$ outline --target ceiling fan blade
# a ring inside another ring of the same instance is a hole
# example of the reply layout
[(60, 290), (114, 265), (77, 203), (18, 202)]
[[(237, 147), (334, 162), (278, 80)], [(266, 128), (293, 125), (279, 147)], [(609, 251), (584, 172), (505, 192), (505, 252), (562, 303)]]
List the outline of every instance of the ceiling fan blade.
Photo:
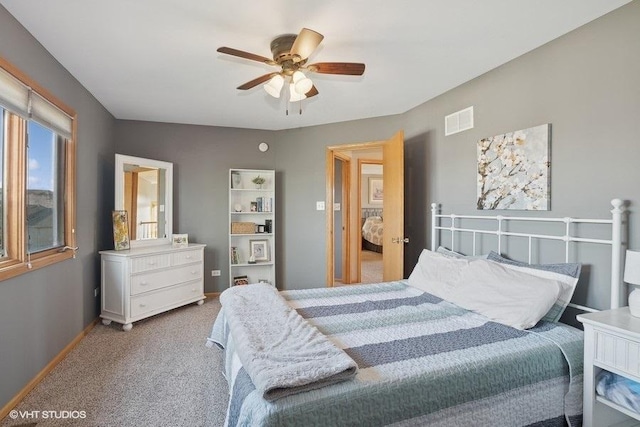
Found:
[(237, 89), (242, 90), (247, 90), (252, 88), (262, 83), (267, 81), (273, 77), (274, 76), (278, 74), (279, 73), (270, 73), (261, 76), (246, 83), (238, 87), (237, 88)]
[(247, 59), (265, 63), (269, 65), (275, 65), (276, 63), (272, 59), (255, 54), (227, 47), (221, 47), (217, 49), (217, 53), (218, 52)]
[(325, 74), (359, 75), (363, 75), (365, 68), (365, 64), (361, 63), (333, 62), (326, 62), (322, 63), (317, 63), (311, 64), (306, 67), (309, 71)]
[(300, 58), (296, 63), (308, 58), (323, 40), (324, 36), (318, 32), (305, 28), (303, 28), (295, 40), (291, 48), (290, 53), (292, 55)]
[(318, 95), (319, 93), (316, 87), (315, 86), (311, 86), (313, 87), (304, 95), (308, 98)]

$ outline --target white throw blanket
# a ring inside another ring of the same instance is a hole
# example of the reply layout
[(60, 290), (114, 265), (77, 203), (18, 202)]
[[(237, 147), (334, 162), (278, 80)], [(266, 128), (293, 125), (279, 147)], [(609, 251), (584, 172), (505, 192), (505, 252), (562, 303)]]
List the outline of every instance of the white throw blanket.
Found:
[[(222, 309), (216, 323), (222, 320), (221, 315), (226, 320), (240, 360), (256, 388), (266, 400), (272, 401), (288, 395), (318, 388), (354, 377), (357, 371), (357, 364), (342, 350), (338, 348), (324, 335), (299, 315), (279, 294), (276, 288), (269, 284), (252, 284), (244, 286), (235, 286), (224, 291), (220, 297)], [(222, 346), (223, 340), (214, 336), (213, 341)]]

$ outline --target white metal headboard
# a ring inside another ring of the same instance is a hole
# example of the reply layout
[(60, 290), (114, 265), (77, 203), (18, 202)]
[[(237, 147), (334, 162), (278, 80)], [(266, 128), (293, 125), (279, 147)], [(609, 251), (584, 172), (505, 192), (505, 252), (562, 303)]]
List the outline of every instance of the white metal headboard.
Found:
[[(623, 253), (622, 228), (625, 209), (624, 202), (619, 199), (615, 199), (611, 201), (613, 207), (611, 219), (580, 219), (568, 217), (560, 218), (506, 216), (499, 215), (495, 216), (440, 214), (438, 204), (432, 202), (431, 250), (436, 251), (438, 244), (439, 230), (451, 231), (452, 246), (455, 241), (454, 237), (455, 233), (472, 233), (473, 241), (473, 255), (476, 255), (476, 236), (480, 234), (497, 235), (497, 252), (501, 254), (502, 236), (512, 236), (528, 238), (528, 262), (532, 263), (532, 243), (533, 239), (544, 240), (559, 240), (565, 242), (565, 262), (570, 262), (570, 242), (578, 242), (611, 245), (611, 293), (610, 308), (617, 308), (624, 304), (621, 297), (623, 293), (623, 266), (622, 259)], [(542, 223), (565, 223), (564, 234), (534, 234), (506, 231), (504, 226), (509, 221), (524, 221)], [(571, 234), (571, 224), (611, 224), (611, 239), (599, 239), (579, 237)], [(497, 228), (493, 230), (466, 228), (455, 225), (457, 219), (487, 220), (497, 222)], [(572, 307), (591, 312), (599, 310), (571, 303)], [(441, 226), (441, 219), (450, 219), (450, 226)], [(456, 251), (455, 247), (449, 249)]]

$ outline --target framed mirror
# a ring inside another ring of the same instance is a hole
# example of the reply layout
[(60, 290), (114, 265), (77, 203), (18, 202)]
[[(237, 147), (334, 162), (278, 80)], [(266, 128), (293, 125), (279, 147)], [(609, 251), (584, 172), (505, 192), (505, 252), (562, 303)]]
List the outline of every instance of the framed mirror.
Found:
[(173, 163), (119, 154), (115, 155), (115, 210), (126, 210), (128, 215), (130, 246), (135, 247), (153, 245), (170, 244), (172, 233), (172, 219)]

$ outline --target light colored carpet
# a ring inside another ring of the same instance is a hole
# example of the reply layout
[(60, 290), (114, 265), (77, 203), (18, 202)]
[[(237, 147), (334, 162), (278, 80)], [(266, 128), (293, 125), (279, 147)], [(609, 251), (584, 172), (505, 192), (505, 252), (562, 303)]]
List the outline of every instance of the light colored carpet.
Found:
[(361, 283), (378, 283), (383, 281), (383, 267), (382, 254), (375, 252), (366, 250), (362, 250), (361, 255)]
[(41, 426), (223, 426), (228, 398), (228, 386), (221, 372), (222, 350), (206, 348), (205, 343), (220, 305), (217, 298), (208, 298), (202, 306), (190, 305), (134, 323), (133, 330), (124, 333), (116, 322), (107, 327), (99, 323), (90, 332), (51, 373), (38, 384), (15, 409), (21, 411), (85, 411), (87, 418), (74, 420), (67, 419), (12, 419), (8, 416), (1, 422), (0, 426), (14, 426), (34, 422)]

